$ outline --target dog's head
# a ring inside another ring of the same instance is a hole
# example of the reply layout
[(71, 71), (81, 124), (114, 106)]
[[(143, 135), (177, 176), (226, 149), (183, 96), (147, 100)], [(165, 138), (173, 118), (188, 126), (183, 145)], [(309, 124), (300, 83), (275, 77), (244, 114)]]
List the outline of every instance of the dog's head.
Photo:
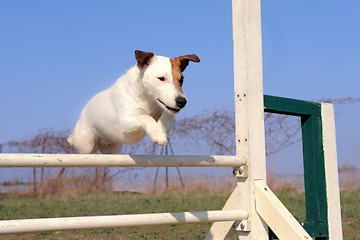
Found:
[(173, 114), (177, 113), (185, 106), (187, 102), (185, 94), (183, 92), (182, 88), (184, 77), (182, 73), (188, 65), (189, 61), (200, 62), (200, 59), (195, 54), (182, 56), (172, 59), (166, 57), (158, 56), (151, 52), (144, 52), (136, 50), (135, 55), (137, 61), (137, 65), (142, 75), (142, 80), (144, 88), (149, 95), (156, 101), (163, 110)]

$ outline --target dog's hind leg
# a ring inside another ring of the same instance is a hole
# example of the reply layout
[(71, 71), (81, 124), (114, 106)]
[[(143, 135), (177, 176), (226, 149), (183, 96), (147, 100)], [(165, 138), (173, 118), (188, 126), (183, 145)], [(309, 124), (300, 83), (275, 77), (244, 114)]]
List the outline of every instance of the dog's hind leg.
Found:
[(76, 148), (80, 154), (85, 154), (96, 153), (98, 150), (98, 146), (99, 138), (92, 133), (89, 129), (85, 128), (78, 123), (75, 128), (73, 134), (71, 134), (68, 138), (68, 142)]
[(105, 144), (101, 144), (100, 142), (99, 147), (99, 149), (101, 153), (106, 154), (115, 154), (119, 153), (122, 147), (122, 144), (118, 143)]
[(96, 153), (98, 150), (98, 141), (96, 137), (89, 135), (80, 135), (73, 139), (74, 145), (80, 154), (87, 154)]

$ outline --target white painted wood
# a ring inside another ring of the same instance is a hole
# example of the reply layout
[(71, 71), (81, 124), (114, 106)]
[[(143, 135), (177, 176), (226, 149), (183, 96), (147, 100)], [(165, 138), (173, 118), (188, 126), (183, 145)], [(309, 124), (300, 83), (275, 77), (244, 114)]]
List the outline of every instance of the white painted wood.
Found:
[(236, 135), (237, 142), (236, 149), (237, 156), (245, 156), (248, 161), (248, 178), (238, 178), (238, 209), (246, 209), (249, 213), (249, 220), (246, 227), (248, 231), (239, 231), (240, 240), (251, 240), (268, 239), (268, 229), (265, 223), (256, 212), (253, 181), (256, 179), (266, 180), (265, 143), (263, 92), (262, 53), (261, 18), (261, 7), (260, 0), (233, 0), (233, 29), (234, 51), (234, 72)]
[[(236, 143), (236, 155), (248, 159), (248, 178), (238, 177), (237, 188), (232, 198), (237, 199), (235, 208), (240, 209), (246, 209), (249, 213), (249, 219), (246, 227), (248, 231), (240, 232), (241, 239), (248, 240), (268, 239), (267, 226), (257, 214), (255, 208), (254, 188), (253, 183), (254, 179), (266, 179), (265, 147), (264, 122), (263, 89), (262, 76), (262, 50), (261, 27), (261, 11), (260, 0), (232, 0), (233, 33), (234, 49), (234, 77), (235, 99)], [(213, 237), (208, 239), (226, 239), (235, 232), (233, 228), (229, 223), (218, 223), (213, 225), (209, 233)], [(233, 202), (229, 205), (233, 206)]]
[(246, 163), (246, 162), (243, 158), (235, 156), (172, 156), (168, 155), (164, 156), (152, 155), (117, 155), (103, 154), (105, 155), (97, 154), (0, 154), (0, 167), (95, 167), (99, 166), (104, 167), (179, 167), (213, 167), (218, 166), (229, 167), (240, 166)]
[(338, 167), (337, 158), (335, 126), (334, 109), (332, 104), (322, 104), (322, 120), (323, 140), (325, 163), (326, 184), (328, 215), (329, 236), (330, 240), (343, 240), (342, 231), (341, 217), (340, 194), (339, 190)]
[(56, 218), (33, 219), (17, 220), (8, 220), (0, 221), (0, 234), (26, 233), (33, 232), (54, 231), (87, 229), (108, 228), (131, 227), (139, 226), (160, 225), (207, 222), (237, 220), (237, 221), (249, 218), (248, 217), (248, 213), (243, 210), (239, 210), (223, 211), (219, 210), (217, 211), (182, 212), (168, 213), (138, 214), (126, 215), (102, 216), (78, 217)]
[(254, 183), (255, 188), (256, 210), (259, 214), (273, 231), (277, 236), (281, 240), (309, 240), (313, 238), (309, 235), (292, 215), (275, 195), (262, 180), (255, 180)]

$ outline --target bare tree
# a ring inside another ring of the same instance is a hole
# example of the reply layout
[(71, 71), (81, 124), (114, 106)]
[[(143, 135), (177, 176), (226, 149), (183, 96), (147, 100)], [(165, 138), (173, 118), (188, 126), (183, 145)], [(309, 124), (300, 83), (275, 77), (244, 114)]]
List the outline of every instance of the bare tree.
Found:
[(265, 125), (266, 151), (266, 155), (269, 156), (274, 154), (301, 140), (300, 130), (301, 126), (300, 118), (284, 115), (269, 113), (265, 113)]
[[(206, 111), (200, 114), (189, 117), (176, 121), (175, 127), (173, 133), (176, 138), (180, 138), (189, 141), (194, 142), (199, 145), (203, 144), (208, 147), (210, 153), (223, 155), (224, 154), (235, 154), (235, 121), (234, 112), (224, 109), (218, 109), (213, 111)], [(301, 128), (300, 121), (290, 116), (266, 113), (265, 116), (266, 153), (268, 155), (272, 155), (289, 146), (301, 140), (301, 136), (298, 133)]]
[(200, 114), (178, 120), (174, 124), (174, 128), (172, 134), (177, 138), (181, 138), (186, 140), (195, 142), (195, 144), (204, 144), (210, 149), (212, 153), (221, 155), (228, 154), (235, 154), (235, 130), (234, 113), (229, 111), (225, 109), (218, 109), (213, 111), (205, 111)]
[(358, 103), (360, 102), (360, 98), (348, 97), (344, 98), (324, 98), (320, 100), (320, 102), (324, 102), (334, 104), (347, 104), (352, 103), (350, 104)]
[[(31, 138), (26, 139), (19, 141), (11, 141), (6, 144), (11, 148), (15, 148), (17, 152), (28, 153), (74, 153), (75, 151), (73, 147), (67, 142), (67, 137), (70, 131), (69, 130), (55, 131), (52, 129), (40, 129), (38, 134)], [(37, 173), (35, 166), (33, 169), (33, 178), (34, 194), (36, 194), (37, 187), (37, 183), (36, 179), (37, 179), (36, 173)], [(44, 168), (41, 168), (40, 178), (40, 182), (43, 182), (44, 178)], [(58, 177), (60, 177), (65, 173), (65, 168), (62, 168), (58, 174)]]
[[(72, 154), (77, 152), (67, 141), (67, 138), (71, 131), (69, 130), (56, 131), (52, 129), (42, 129), (34, 136), (18, 141), (11, 141), (6, 144), (13, 151), (24, 153), (63, 153)], [(117, 175), (128, 171), (132, 168), (122, 168), (112, 169), (105, 167), (96, 167), (92, 168), (81, 168), (87, 176), (86, 179), (91, 182), (92, 188), (100, 190), (108, 189), (111, 185), (112, 179)], [(139, 151), (149, 154), (153, 154), (156, 150), (156, 148), (152, 142), (146, 140), (133, 145), (125, 145), (122, 152), (128, 154), (133, 154)], [(40, 168), (39, 184), (43, 183), (46, 175), (56, 179), (62, 178), (67, 168), (62, 168), (55, 176), (51, 176), (45, 172), (45, 168)], [(38, 187), (37, 180), (38, 168), (33, 168), (33, 191), (36, 196)], [(55, 183), (59, 183), (62, 181), (51, 181)]]

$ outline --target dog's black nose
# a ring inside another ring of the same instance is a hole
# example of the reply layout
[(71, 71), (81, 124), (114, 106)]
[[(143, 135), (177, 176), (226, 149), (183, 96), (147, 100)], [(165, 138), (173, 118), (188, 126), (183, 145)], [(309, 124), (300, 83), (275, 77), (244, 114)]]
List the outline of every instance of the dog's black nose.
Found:
[(180, 108), (182, 108), (186, 105), (187, 101), (186, 98), (182, 97), (178, 97), (174, 100), (176, 101), (176, 105)]

